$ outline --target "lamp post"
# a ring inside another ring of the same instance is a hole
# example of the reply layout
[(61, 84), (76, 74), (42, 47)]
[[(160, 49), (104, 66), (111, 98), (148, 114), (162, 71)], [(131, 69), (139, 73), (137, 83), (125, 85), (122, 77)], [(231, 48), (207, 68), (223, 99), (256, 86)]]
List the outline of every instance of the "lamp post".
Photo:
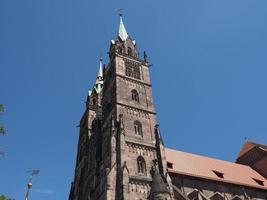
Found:
[(29, 198), (29, 194), (30, 190), (32, 187), (32, 183), (30, 180), (27, 185), (27, 192), (25, 198), (25, 200), (28, 200)]
[(25, 200), (29, 200), (30, 189), (31, 189), (33, 185), (32, 182), (33, 176), (38, 174), (40, 171), (41, 170), (32, 170), (30, 171), (31, 173), (29, 180), (27, 184), (27, 191), (25, 196)]

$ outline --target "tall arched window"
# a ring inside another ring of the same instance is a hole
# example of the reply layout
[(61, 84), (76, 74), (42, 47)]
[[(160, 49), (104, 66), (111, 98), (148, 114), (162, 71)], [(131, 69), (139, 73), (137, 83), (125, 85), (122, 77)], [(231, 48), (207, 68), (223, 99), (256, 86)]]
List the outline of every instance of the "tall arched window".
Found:
[(137, 165), (138, 173), (146, 175), (146, 164), (144, 158), (141, 156), (140, 155), (137, 159)]
[(140, 122), (139, 121), (135, 121), (134, 124), (134, 130), (136, 135), (138, 135), (142, 136), (143, 135), (142, 130), (142, 126)]
[(132, 50), (129, 46), (127, 49), (128, 56), (132, 56)]
[(131, 91), (132, 95), (132, 100), (134, 101), (139, 102), (139, 95), (137, 91), (135, 90), (133, 90)]

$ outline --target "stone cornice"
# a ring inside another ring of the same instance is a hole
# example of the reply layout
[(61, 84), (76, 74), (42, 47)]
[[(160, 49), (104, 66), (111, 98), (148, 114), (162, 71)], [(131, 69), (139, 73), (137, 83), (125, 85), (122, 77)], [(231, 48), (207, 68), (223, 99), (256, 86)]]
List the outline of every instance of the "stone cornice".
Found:
[(136, 146), (140, 146), (145, 148), (149, 148), (154, 150), (155, 148), (155, 146), (151, 144), (143, 142), (142, 143), (135, 141), (127, 139), (126, 142), (126, 144), (130, 144), (131, 146), (131, 144)]
[(148, 113), (156, 115), (156, 112), (144, 109), (132, 106), (119, 102), (118, 102), (115, 104), (127, 107), (131, 109), (134, 109), (139, 110), (139, 111)]
[(139, 176), (133, 175), (129, 175), (130, 183), (131, 181), (142, 182), (146, 182), (147, 183), (152, 181), (152, 178), (145, 176)]
[(152, 87), (152, 85), (143, 81), (141, 81), (137, 79), (132, 78), (127, 76), (116, 73), (116, 76), (126, 79), (129, 81), (135, 82), (141, 84), (146, 85), (150, 87)]

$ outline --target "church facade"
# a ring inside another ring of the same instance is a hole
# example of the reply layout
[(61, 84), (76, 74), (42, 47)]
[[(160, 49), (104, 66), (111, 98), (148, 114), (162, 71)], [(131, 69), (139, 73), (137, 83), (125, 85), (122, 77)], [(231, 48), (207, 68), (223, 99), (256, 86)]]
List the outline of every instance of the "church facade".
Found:
[[(213, 200), (222, 199), (267, 199), (267, 191), (266, 176), (246, 164), (231, 163), (172, 150), (165, 149), (156, 116), (152, 95), (152, 89), (149, 71), (149, 65), (146, 54), (141, 59), (135, 42), (127, 33), (121, 15), (117, 38), (111, 41), (109, 53), (109, 63), (105, 67), (100, 58), (98, 75), (92, 90), (88, 94), (85, 111), (81, 119), (74, 181), (72, 182), (69, 200), (142, 200), (207, 199)], [(241, 176), (252, 176), (249, 180)]]

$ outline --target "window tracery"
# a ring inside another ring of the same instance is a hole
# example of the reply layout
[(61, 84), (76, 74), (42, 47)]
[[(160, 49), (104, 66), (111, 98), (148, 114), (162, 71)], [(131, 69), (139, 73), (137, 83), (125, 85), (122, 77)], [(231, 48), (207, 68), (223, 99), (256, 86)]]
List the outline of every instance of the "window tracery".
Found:
[(138, 63), (128, 60), (125, 60), (125, 70), (126, 76), (132, 77), (137, 79), (141, 79), (140, 67)]
[(145, 175), (146, 173), (146, 164), (144, 158), (141, 156), (140, 155), (137, 159), (137, 163), (138, 173), (143, 174)]

